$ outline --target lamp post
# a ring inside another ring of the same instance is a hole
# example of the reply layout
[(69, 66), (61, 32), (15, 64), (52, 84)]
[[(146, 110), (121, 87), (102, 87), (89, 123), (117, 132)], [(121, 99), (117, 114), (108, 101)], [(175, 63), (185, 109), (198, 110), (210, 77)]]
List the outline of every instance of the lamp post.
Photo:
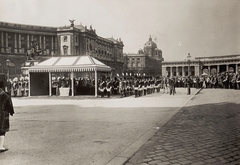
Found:
[(8, 59), (6, 60), (7, 72), (7, 80), (9, 80), (9, 70), (10, 60)]
[(188, 92), (187, 90), (187, 95), (190, 95), (191, 93), (190, 85), (191, 81), (190, 77), (191, 73), (190, 75), (190, 69), (191, 57), (189, 52), (187, 57), (188, 61), (187, 59), (188, 65), (188, 73), (187, 84)]
[(190, 68), (191, 58), (190, 54), (189, 52), (187, 57), (188, 67), (188, 76), (192, 75), (191, 74), (190, 72)]

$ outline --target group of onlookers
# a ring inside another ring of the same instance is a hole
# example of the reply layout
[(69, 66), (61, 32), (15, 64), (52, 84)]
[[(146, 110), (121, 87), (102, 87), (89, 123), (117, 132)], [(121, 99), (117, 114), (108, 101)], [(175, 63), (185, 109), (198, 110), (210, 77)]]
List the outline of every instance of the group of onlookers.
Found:
[[(240, 77), (239, 73), (223, 72), (222, 73), (206, 75), (196, 76), (189, 76), (190, 80), (190, 85), (191, 87), (202, 88), (213, 88), (232, 89), (240, 89)], [(176, 87), (186, 87), (187, 83), (186, 84), (186, 79), (189, 77), (176, 76), (178, 77), (174, 77), (176, 80)]]

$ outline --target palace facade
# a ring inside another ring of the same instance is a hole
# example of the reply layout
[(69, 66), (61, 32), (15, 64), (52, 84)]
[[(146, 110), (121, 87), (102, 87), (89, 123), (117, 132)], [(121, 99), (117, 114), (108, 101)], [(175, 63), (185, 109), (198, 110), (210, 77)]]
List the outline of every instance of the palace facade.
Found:
[[(52, 27), (29, 25), (18, 24), (5, 22), (0, 22), (0, 72), (6, 73), (8, 68), (11, 77), (21, 74), (21, 67), (25, 64), (27, 52), (31, 51), (32, 47), (32, 42), (37, 43), (40, 50), (42, 50), (38, 60), (42, 61), (51, 57), (56, 56), (67, 56), (71, 55), (75, 56), (84, 55), (91, 55), (112, 68), (113, 70), (113, 74), (122, 72), (123, 62), (124, 64), (123, 55), (123, 49), (124, 45), (121, 39), (107, 38), (100, 37), (96, 34), (96, 30), (92, 28), (92, 26), (89, 27), (81, 25), (74, 25), (74, 21), (71, 21), (71, 26), (56, 27)], [(8, 63), (5, 61), (9, 61)]]
[(151, 35), (149, 39), (144, 45), (144, 48), (139, 50), (137, 54), (125, 54), (125, 68), (126, 72), (133, 71), (133, 72), (144, 73), (148, 75), (162, 75), (162, 61), (164, 60), (162, 56), (162, 50), (161, 50), (157, 48), (157, 44), (154, 42), (152, 40)]
[[(208, 74), (213, 74), (225, 72), (232, 72), (237, 73), (235, 72), (240, 72), (240, 54), (236, 55), (226, 55), (222, 56), (202, 57), (196, 57), (196, 58), (189, 61), (188, 60), (180, 61), (166, 61), (162, 63), (162, 68), (163, 76), (184, 76), (193, 75), (198, 76), (203, 74), (204, 73), (210, 75)], [(190, 73), (188, 73), (188, 67), (190, 67)]]

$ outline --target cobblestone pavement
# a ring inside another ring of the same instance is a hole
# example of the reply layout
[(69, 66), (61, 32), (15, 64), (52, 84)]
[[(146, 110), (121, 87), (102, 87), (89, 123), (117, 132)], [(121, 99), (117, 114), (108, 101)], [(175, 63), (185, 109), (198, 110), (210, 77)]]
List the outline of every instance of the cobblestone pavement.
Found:
[(234, 164), (240, 164), (240, 102), (239, 98), (240, 94), (240, 90), (209, 89), (204, 89), (171, 119), (143, 146), (139, 150), (125, 165), (151, 165), (155, 164), (158, 165), (181, 165), (188, 164), (199, 165), (212, 164), (217, 165)]

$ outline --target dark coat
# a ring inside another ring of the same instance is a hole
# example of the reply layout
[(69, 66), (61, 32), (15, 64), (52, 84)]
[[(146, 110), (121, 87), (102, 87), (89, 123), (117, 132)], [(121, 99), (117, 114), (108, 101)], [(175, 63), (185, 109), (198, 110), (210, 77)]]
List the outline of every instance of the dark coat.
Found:
[(0, 115), (1, 113), (0, 118), (0, 132), (8, 132), (10, 127), (9, 120), (9, 114), (12, 115), (14, 114), (14, 111), (11, 98), (9, 95), (0, 88)]

